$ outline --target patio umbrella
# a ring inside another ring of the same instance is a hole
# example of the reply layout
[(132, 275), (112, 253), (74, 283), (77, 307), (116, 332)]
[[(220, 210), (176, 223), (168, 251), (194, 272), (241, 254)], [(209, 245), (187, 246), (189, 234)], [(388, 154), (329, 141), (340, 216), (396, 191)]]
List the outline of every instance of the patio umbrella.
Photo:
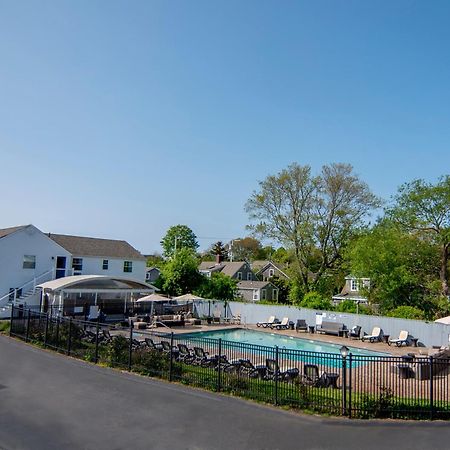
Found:
[(171, 300), (171, 298), (163, 296), (159, 294), (154, 293), (149, 295), (148, 295), (137, 300), (136, 303), (151, 303), (151, 310), (150, 314), (153, 315), (154, 307), (154, 302), (163, 301), (167, 301)]
[(175, 300), (181, 300), (192, 301), (201, 300), (205, 300), (205, 299), (199, 296), (192, 294), (188, 293), (177, 297), (174, 297)]

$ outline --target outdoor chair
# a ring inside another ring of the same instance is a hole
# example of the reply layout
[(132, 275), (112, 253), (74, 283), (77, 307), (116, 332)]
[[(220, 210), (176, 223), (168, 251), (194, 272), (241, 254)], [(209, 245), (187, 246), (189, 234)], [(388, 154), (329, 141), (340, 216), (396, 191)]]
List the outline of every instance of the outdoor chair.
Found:
[(289, 319), (288, 317), (284, 317), (280, 323), (275, 323), (270, 325), (270, 328), (279, 330), (284, 329), (288, 329), (289, 327)]
[(176, 359), (177, 358), (179, 353), (179, 349), (177, 347), (173, 346), (171, 346), (170, 342), (166, 341), (161, 341), (162, 349), (163, 353), (169, 354), (173, 353), (171, 354), (174, 355)]
[(191, 364), (194, 360), (195, 356), (187, 346), (188, 345), (182, 344), (178, 344), (179, 353), (178, 356), (179, 361), (183, 362), (187, 364)]
[(297, 332), (302, 331), (308, 332), (308, 325), (307, 325), (305, 320), (303, 319), (297, 319), (296, 326), (295, 324), (295, 329)]
[(239, 362), (240, 360), (239, 374), (241, 374), (249, 377), (250, 378), (262, 378), (265, 376), (266, 372), (266, 365), (259, 365), (255, 366), (249, 359), (240, 359)]
[(277, 364), (276, 360), (267, 358), (266, 361), (266, 374), (265, 378), (269, 380), (273, 380), (277, 379), (283, 381), (292, 381), (299, 376), (299, 369), (295, 367), (287, 369), (280, 369), (279, 365)]
[(389, 346), (393, 344), (394, 344), (398, 347), (400, 347), (404, 344), (408, 345), (409, 335), (408, 331), (402, 330), (401, 332), (400, 330), (399, 337), (396, 339), (390, 339), (388, 340), (388, 344)]
[(329, 381), (326, 372), (319, 373), (318, 365), (312, 364), (305, 364), (303, 370), (303, 374), (301, 378), (301, 382), (305, 385), (316, 387), (325, 387), (329, 386)]
[(194, 347), (194, 353), (195, 359), (193, 360), (193, 364), (198, 365), (204, 367), (214, 367), (217, 363), (218, 358), (215, 354), (215, 356), (209, 356), (209, 352), (205, 351), (203, 348), (199, 347)]
[(145, 337), (145, 343), (149, 349), (150, 348), (152, 350), (161, 351), (163, 350), (162, 346), (163, 345), (159, 343), (157, 344), (155, 343), (152, 338)]
[(374, 327), (372, 331), (371, 335), (366, 335), (362, 336), (361, 340), (364, 341), (369, 340), (370, 343), (379, 342), (381, 339), (381, 328), (379, 327)]
[(348, 335), (349, 338), (356, 339), (360, 339), (361, 330), (361, 326), (353, 326), (349, 332)]
[(261, 327), (265, 328), (269, 327), (275, 323), (278, 323), (278, 320), (274, 317), (276, 316), (270, 316), (267, 322), (257, 322), (257, 327)]

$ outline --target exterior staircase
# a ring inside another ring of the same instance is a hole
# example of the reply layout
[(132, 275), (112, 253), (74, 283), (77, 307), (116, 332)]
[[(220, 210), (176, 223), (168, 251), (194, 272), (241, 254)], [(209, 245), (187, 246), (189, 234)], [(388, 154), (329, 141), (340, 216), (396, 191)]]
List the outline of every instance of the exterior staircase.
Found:
[(18, 288), (0, 297), (0, 319), (9, 319), (11, 316), (12, 305), (17, 306), (21, 305), (26, 306), (34, 296), (40, 294), (41, 288), (37, 288), (37, 284), (55, 279), (55, 269), (52, 269), (34, 278)]

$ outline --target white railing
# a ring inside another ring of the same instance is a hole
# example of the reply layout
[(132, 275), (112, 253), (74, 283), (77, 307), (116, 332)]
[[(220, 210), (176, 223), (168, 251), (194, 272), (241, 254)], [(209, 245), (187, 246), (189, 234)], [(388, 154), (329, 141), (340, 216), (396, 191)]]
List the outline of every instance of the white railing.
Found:
[[(17, 295), (18, 291), (22, 291), (24, 294), (30, 291), (34, 294), (35, 293), (37, 284), (55, 279), (56, 273), (57, 270), (64, 270), (66, 269), (58, 269), (53, 268), (49, 270), (34, 278), (23, 285), (0, 297), (0, 307), (4, 306), (10, 303), (15, 303), (19, 297)], [(65, 270), (70, 274), (71, 269)]]

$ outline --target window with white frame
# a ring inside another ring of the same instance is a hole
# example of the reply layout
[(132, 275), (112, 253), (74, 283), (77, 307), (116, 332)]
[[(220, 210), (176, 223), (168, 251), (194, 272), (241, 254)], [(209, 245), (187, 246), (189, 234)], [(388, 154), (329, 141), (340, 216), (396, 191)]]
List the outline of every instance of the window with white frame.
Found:
[(252, 280), (252, 274), (253, 273), (249, 272), (247, 274), (247, 280), (250, 281)]
[(270, 268), (272, 269), (269, 269), (269, 277), (273, 277), (274, 275), (274, 269)]
[(108, 270), (109, 266), (109, 260), (105, 259), (104, 259), (102, 263), (102, 269), (104, 270)]
[(72, 262), (72, 266), (73, 270), (77, 272), (81, 272), (83, 267), (83, 259), (81, 258), (73, 258)]
[(351, 281), (351, 291), (358, 291), (359, 289), (359, 285), (358, 280), (354, 279), (353, 279)]
[(36, 256), (34, 255), (24, 255), (23, 260), (23, 269), (35, 269), (36, 265)]
[(124, 261), (123, 272), (127, 273), (131, 273), (132, 271), (132, 261)]
[(261, 300), (266, 300), (267, 296), (267, 294), (266, 289), (262, 289), (261, 292)]
[(259, 294), (257, 289), (254, 289), (253, 292), (253, 300), (259, 300)]
[(238, 280), (242, 280), (242, 272), (237, 272), (237, 278)]

